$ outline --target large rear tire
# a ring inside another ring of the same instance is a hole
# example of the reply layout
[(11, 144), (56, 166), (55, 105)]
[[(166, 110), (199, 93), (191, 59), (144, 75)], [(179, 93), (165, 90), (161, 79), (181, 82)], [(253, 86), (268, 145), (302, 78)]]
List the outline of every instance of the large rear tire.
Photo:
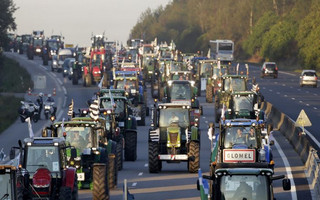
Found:
[(93, 190), (92, 192), (93, 196), (93, 200), (108, 200), (109, 198), (108, 177), (107, 179), (107, 165), (104, 163), (95, 163), (93, 166)]
[(213, 101), (213, 88), (211, 84), (207, 84), (209, 85), (206, 85), (206, 102), (208, 103), (212, 103)]
[(148, 153), (149, 165), (148, 163), (149, 168), (149, 172), (152, 173), (159, 173), (157, 172), (161, 171), (161, 166), (160, 164), (161, 162), (158, 157), (159, 153), (159, 148), (157, 143), (155, 142), (149, 142)]
[(143, 105), (141, 105), (141, 120), (137, 121), (137, 124), (140, 126), (145, 126), (146, 111), (146, 107)]
[(195, 158), (191, 160), (190, 158), (188, 161), (188, 169), (190, 173), (196, 173), (200, 167), (200, 145), (199, 143), (195, 141), (191, 141), (189, 145), (189, 157), (193, 157)]
[(125, 160), (128, 161), (135, 161), (137, 158), (137, 132), (130, 131), (132, 132), (126, 132), (125, 139)]
[(78, 188), (77, 175), (75, 175), (74, 182), (74, 184), (72, 194), (72, 200), (78, 200), (79, 199), (78, 196)]
[(108, 171), (108, 183), (109, 189), (112, 189), (116, 187), (117, 185), (117, 176), (116, 178), (117, 174), (116, 163), (115, 164), (116, 159), (115, 154), (111, 153), (109, 154)]
[(116, 149), (116, 162), (117, 170), (119, 171), (123, 169), (123, 137), (121, 134), (119, 141), (117, 142)]

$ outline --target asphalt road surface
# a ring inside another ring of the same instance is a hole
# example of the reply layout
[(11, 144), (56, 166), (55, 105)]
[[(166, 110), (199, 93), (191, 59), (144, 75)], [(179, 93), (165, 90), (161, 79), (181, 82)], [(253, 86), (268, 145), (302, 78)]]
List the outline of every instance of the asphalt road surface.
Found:
[[(150, 117), (146, 117), (146, 126), (138, 126), (138, 159), (134, 162), (124, 162), (123, 170), (119, 171), (117, 188), (110, 191), (110, 199), (117, 200), (123, 199), (123, 193), (122, 189), (124, 179), (127, 179), (129, 189), (136, 199), (153, 199), (160, 200), (164, 199), (177, 200), (182, 199), (187, 200), (200, 199), (200, 193), (196, 188), (197, 174), (187, 173), (187, 163), (173, 164), (163, 163), (162, 172), (155, 174), (149, 174), (148, 169), (148, 131), (150, 123)], [(317, 95), (319, 95), (319, 88), (299, 88), (298, 77), (280, 73), (278, 79), (264, 79), (256, 78), (266, 99), (294, 119), (299, 115), (300, 107), (304, 108), (311, 120), (315, 124), (316, 117), (319, 116), (320, 105), (316, 100)], [(50, 66), (41, 66), (42, 62), (39, 57), (35, 57), (34, 61), (28, 61), (25, 55), (19, 55), (15, 53), (8, 53), (7, 55), (20, 62), (24, 67), (28, 69), (33, 76), (38, 75), (42, 75), (46, 76), (46, 87), (42, 89), (35, 89), (35, 93), (40, 92), (49, 93), (55, 87), (57, 91), (56, 101), (58, 106), (58, 119), (67, 118), (68, 105), (73, 98), (76, 108), (80, 108), (87, 107), (86, 101), (91, 98), (94, 92), (98, 90), (97, 86), (86, 88), (81, 85), (82, 81), (77, 85), (72, 85), (71, 81), (66, 78), (63, 78), (61, 73), (51, 72)], [(311, 199), (312, 192), (310, 192), (309, 187), (304, 171), (303, 164), (297, 154), (288, 142), (280, 133), (274, 132), (274, 138), (276, 142), (273, 152), (275, 163), (275, 174), (286, 174), (292, 181), (292, 190), (288, 192), (282, 191), (281, 181), (275, 181), (274, 186), (275, 198), (280, 199)], [(201, 137), (200, 165), (204, 174), (209, 174), (210, 141), (207, 136), (207, 127), (210, 122), (214, 122), (214, 113), (213, 104), (205, 103), (205, 93), (202, 91), (202, 95), (199, 99), (204, 111), (200, 121)], [(17, 120), (12, 126), (0, 135), (0, 148), (3, 147), (8, 156), (11, 146), (17, 146), (17, 140), (28, 137), (27, 124)], [(44, 116), (42, 114), (42, 120), (33, 125), (34, 132), (39, 136), (41, 128), (50, 124), (49, 120), (43, 120)], [(92, 199), (92, 192), (89, 190), (79, 190), (79, 199), (83, 200)], [(258, 77), (258, 72), (256, 67), (250, 67), (250, 73)], [(148, 92), (149, 96), (148, 101), (149, 108), (153, 105), (153, 101), (150, 96), (150, 92)], [(314, 129), (308, 129), (311, 133)]]

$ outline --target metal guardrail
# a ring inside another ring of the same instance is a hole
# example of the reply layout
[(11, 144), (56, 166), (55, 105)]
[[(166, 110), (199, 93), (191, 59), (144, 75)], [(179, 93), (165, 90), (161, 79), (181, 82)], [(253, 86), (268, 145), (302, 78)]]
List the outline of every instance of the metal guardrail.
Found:
[(320, 199), (320, 160), (317, 152), (311, 143), (306, 135), (301, 134), (301, 130), (299, 127), (295, 127), (295, 122), (285, 114), (281, 112), (270, 103), (268, 102), (263, 102), (260, 109), (264, 110), (267, 116), (271, 121), (273, 125), (274, 129), (279, 130), (288, 140), (294, 149), (298, 154), (305, 165), (305, 172), (308, 179), (310, 188), (313, 199)]

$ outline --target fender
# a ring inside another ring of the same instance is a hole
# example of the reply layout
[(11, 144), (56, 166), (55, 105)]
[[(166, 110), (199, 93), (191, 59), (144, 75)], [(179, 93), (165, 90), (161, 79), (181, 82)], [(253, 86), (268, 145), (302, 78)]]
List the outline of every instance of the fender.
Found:
[(64, 170), (64, 172), (63, 185), (64, 186), (70, 187), (72, 191), (73, 191), (75, 179), (76, 173), (76, 168), (70, 167)]

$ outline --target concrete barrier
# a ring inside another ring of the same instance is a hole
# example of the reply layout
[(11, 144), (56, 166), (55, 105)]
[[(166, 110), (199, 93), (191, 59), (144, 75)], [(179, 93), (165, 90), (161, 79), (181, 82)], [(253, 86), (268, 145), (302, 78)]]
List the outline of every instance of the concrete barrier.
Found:
[(295, 127), (295, 122), (268, 102), (263, 102), (260, 109), (264, 110), (268, 120), (268, 122), (272, 124), (274, 129), (280, 131), (288, 140), (294, 149), (298, 154), (305, 165), (305, 169), (306, 175), (309, 180), (310, 190), (314, 191), (313, 195), (315, 199), (320, 199), (320, 160), (316, 150), (314, 148), (308, 139), (307, 135), (302, 134), (302, 131), (300, 127)]

